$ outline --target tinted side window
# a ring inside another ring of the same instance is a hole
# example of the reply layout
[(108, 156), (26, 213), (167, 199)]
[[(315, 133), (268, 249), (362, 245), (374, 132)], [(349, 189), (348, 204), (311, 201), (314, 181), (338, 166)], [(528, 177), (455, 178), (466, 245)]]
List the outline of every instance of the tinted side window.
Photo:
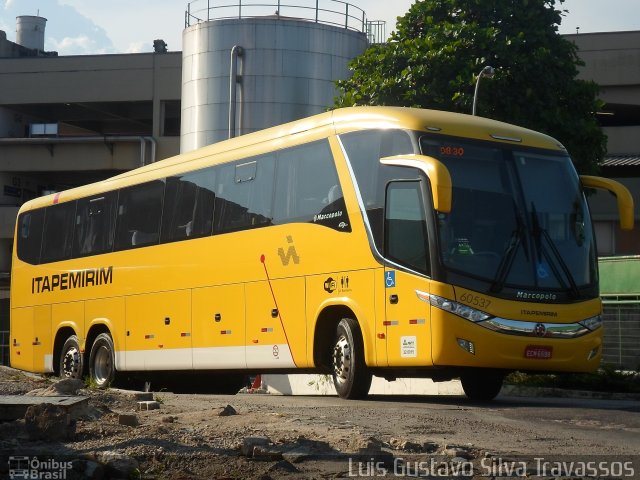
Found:
[(44, 217), (45, 209), (39, 209), (21, 214), (18, 220), (17, 243), (17, 254), (19, 259), (30, 264), (35, 264), (39, 263), (43, 229), (44, 223)]
[(103, 253), (112, 251), (115, 228), (117, 197), (117, 192), (113, 191), (98, 196), (80, 199), (77, 206), (73, 253), (73, 257), (78, 257)]
[(52, 262), (67, 259), (71, 257), (74, 221), (75, 220), (76, 202), (68, 202), (50, 206), (45, 209), (44, 241), (42, 246), (41, 263)]
[(272, 225), (272, 204), (275, 164), (275, 158), (274, 154), (270, 154), (224, 165), (217, 168), (215, 211), (215, 232), (223, 233), (262, 226)]
[(159, 240), (160, 222), (161, 217), (164, 187), (164, 181), (157, 180), (121, 189), (119, 195), (117, 217), (115, 248), (119, 250), (157, 244)]
[(393, 179), (401, 179), (416, 178), (416, 173), (410, 169), (383, 165), (379, 163), (380, 158), (390, 156), (415, 153), (410, 137), (406, 132), (398, 130), (370, 130), (350, 133), (339, 136), (341, 140), (354, 173), (367, 214), (376, 246), (381, 252), (382, 248), (384, 193), (386, 184)]
[(214, 192), (215, 174), (213, 167), (181, 175), (167, 178), (161, 236), (161, 242), (169, 242), (211, 235), (212, 230), (215, 194)]
[(344, 231), (350, 231), (350, 225), (348, 219), (343, 196), (331, 151), (327, 141), (319, 141), (281, 151), (278, 158), (274, 215), (274, 223), (299, 222), (312, 222), (324, 225)]

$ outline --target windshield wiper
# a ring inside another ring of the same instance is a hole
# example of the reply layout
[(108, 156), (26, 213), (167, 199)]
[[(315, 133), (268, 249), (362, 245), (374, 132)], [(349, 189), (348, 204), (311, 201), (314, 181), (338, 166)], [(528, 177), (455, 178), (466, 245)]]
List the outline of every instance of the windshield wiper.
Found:
[(489, 290), (495, 293), (500, 292), (504, 287), (507, 277), (513, 265), (519, 247), (522, 246), (526, 259), (529, 260), (529, 255), (527, 245), (523, 240), (526, 231), (524, 223), (514, 203), (514, 214), (517, 225), (510, 238), (509, 244), (505, 250), (501, 261), (497, 268), (495, 278)]
[[(580, 295), (579, 289), (572, 274), (553, 241), (546, 230), (540, 226), (534, 203), (532, 201), (531, 208), (533, 235), (540, 264), (536, 269), (541, 268), (542, 256), (546, 257), (550, 268), (564, 290), (569, 290), (572, 296), (577, 299)], [(569, 285), (567, 286), (561, 274), (555, 265), (559, 265)], [(549, 247), (548, 249), (544, 247), (543, 238)]]

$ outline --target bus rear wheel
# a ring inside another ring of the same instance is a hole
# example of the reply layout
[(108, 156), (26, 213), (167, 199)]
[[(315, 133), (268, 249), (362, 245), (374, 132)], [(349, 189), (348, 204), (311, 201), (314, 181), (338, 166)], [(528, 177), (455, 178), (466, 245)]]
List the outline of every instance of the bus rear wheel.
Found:
[(503, 385), (504, 374), (493, 372), (474, 371), (465, 373), (460, 377), (461, 381), (462, 387), (466, 395), (470, 400), (475, 401), (484, 402), (493, 400), (499, 393)]
[(59, 362), (59, 374), (60, 378), (67, 378), (82, 379), (83, 371), (83, 355), (81, 351), (79, 339), (76, 335), (70, 335), (64, 343), (62, 349)]
[(357, 399), (366, 397), (371, 385), (372, 375), (366, 366), (364, 359), (364, 348), (361, 333), (357, 322), (351, 318), (344, 318), (338, 323), (332, 355), (333, 380), (336, 391), (341, 398), (350, 399)]
[(108, 388), (113, 382), (115, 378), (115, 358), (113, 342), (111, 336), (107, 333), (101, 333), (96, 338), (91, 349), (89, 361), (89, 371), (91, 380), (96, 387), (102, 389)]

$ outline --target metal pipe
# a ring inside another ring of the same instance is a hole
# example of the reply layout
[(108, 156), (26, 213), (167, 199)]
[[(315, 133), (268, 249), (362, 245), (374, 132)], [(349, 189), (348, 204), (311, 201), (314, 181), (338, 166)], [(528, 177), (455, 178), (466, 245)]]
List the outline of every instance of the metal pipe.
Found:
[(234, 45), (231, 50), (230, 57), (229, 91), (229, 113), (228, 138), (232, 138), (236, 136), (236, 119), (237, 101), (236, 99), (237, 95), (236, 91), (237, 83), (239, 83), (240, 78), (238, 74), (238, 57), (242, 57), (243, 53), (243, 48), (238, 45)]
[(144, 137), (146, 141), (150, 142), (151, 148), (151, 153), (150, 158), (151, 156), (151, 162), (149, 163), (154, 163), (156, 162), (157, 148), (157, 142), (153, 136), (148, 136), (150, 137)]

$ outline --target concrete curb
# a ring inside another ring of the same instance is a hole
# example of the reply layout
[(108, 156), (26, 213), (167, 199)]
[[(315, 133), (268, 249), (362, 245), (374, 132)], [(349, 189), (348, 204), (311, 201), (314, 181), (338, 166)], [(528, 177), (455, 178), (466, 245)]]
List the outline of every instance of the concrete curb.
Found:
[(640, 400), (640, 394), (590, 391), (582, 390), (574, 390), (557, 388), (524, 386), (518, 385), (505, 385), (502, 389), (500, 395), (503, 396), (529, 397), (550, 398), (564, 398), (587, 399), (612, 400)]

